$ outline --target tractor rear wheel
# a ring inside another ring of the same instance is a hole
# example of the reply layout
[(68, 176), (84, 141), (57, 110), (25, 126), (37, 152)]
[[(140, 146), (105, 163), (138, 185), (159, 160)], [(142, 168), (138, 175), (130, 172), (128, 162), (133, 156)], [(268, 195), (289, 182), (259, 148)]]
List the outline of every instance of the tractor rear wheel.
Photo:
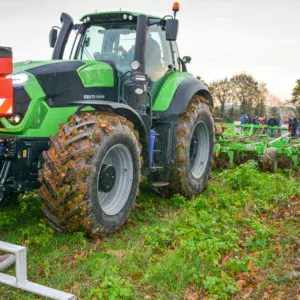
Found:
[(200, 96), (196, 95), (191, 100), (185, 111), (179, 116), (177, 133), (176, 137), (175, 158), (174, 163), (169, 174), (169, 185), (164, 187), (157, 187), (156, 191), (163, 195), (167, 195), (170, 196), (178, 193), (188, 197), (201, 193), (206, 186), (210, 175), (213, 157), (215, 137), (213, 117), (207, 100)]
[(118, 230), (128, 218), (134, 204), (139, 186), (141, 162), (140, 155), (140, 147), (137, 134), (133, 129), (132, 123), (120, 116), (111, 113), (99, 112), (92, 113), (88, 112), (79, 115), (71, 116), (68, 123), (61, 126), (56, 136), (50, 139), (50, 149), (43, 153), (44, 165), (39, 174), (39, 178), (42, 184), (39, 193), (44, 202), (42, 209), (52, 226), (56, 229), (62, 231), (83, 230), (90, 235), (100, 235)]
[(263, 155), (263, 161), (262, 163), (263, 171), (267, 172), (268, 171), (274, 173), (276, 173), (278, 165), (278, 156), (277, 149), (272, 147), (268, 148), (266, 148)]

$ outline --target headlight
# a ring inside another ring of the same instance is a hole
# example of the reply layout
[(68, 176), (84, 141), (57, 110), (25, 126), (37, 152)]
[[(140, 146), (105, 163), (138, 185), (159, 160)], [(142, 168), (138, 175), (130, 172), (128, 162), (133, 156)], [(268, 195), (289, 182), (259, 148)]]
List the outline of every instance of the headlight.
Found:
[(142, 95), (144, 92), (145, 91), (141, 88), (137, 88), (136, 87), (135, 92), (137, 95)]
[(11, 116), (8, 118), (7, 118), (10, 123), (14, 125), (16, 125), (20, 123), (22, 119), (22, 116), (18, 115), (19, 114), (15, 114)]
[(20, 72), (22, 73), (19, 73), (7, 76), (7, 78), (11, 78), (12, 80), (13, 86), (20, 86), (24, 85), (29, 79), (31, 77), (26, 73)]
[(136, 70), (140, 67), (140, 63), (137, 61), (133, 61), (131, 64), (131, 66), (132, 70)]

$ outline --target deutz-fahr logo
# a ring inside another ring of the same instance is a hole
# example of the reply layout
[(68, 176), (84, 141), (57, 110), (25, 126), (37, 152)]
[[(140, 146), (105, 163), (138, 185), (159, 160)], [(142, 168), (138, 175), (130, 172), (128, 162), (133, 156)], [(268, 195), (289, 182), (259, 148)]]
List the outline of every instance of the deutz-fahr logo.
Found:
[(105, 95), (83, 95), (85, 101), (86, 100), (101, 100), (105, 99)]

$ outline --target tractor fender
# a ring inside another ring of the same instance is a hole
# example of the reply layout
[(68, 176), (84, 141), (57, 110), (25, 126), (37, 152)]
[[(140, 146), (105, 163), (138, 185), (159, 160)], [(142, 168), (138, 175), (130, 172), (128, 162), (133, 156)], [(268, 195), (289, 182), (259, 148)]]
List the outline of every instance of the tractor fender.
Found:
[(79, 106), (77, 113), (87, 106), (93, 107), (96, 110), (111, 112), (124, 117), (128, 120), (134, 125), (134, 129), (138, 131), (140, 140), (139, 141), (142, 146), (142, 154), (144, 162), (144, 167), (149, 167), (149, 138), (147, 130), (145, 125), (142, 119), (139, 115), (134, 109), (127, 105), (121, 103), (109, 101), (87, 100), (82, 101), (74, 101), (70, 104), (74, 105)]
[(170, 105), (166, 111), (166, 115), (170, 116), (171, 115), (178, 115), (184, 112), (185, 109), (194, 95), (199, 95), (203, 97), (208, 100), (211, 107), (213, 108), (214, 106), (213, 100), (211, 95), (208, 90), (207, 86), (197, 79), (192, 77), (188, 77), (183, 80), (177, 89), (173, 97), (172, 101)]

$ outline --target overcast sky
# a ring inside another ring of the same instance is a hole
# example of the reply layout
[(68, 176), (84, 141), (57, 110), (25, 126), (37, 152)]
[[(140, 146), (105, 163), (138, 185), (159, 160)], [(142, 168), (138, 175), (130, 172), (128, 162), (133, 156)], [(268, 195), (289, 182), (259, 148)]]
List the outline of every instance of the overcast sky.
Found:
[[(188, 70), (196, 75), (200, 75), (207, 82), (225, 77), (229, 77), (238, 72), (247, 72), (259, 80), (266, 82), (270, 91), (282, 99), (289, 98), (296, 81), (300, 76), (300, 0), (181, 0), (181, 10), (178, 16), (180, 23), (178, 43), (181, 55), (189, 55), (193, 58)], [(51, 50), (48, 45), (48, 35), (50, 28), (54, 25), (59, 25), (60, 12), (68, 12), (76, 22), (83, 15), (94, 11), (127, 10), (147, 13), (162, 16), (170, 14), (173, 1), (169, 0), (112, 0), (108, 1), (94, 0), (0, 0), (0, 45), (13, 47), (15, 61), (49, 59), (51, 55)]]

